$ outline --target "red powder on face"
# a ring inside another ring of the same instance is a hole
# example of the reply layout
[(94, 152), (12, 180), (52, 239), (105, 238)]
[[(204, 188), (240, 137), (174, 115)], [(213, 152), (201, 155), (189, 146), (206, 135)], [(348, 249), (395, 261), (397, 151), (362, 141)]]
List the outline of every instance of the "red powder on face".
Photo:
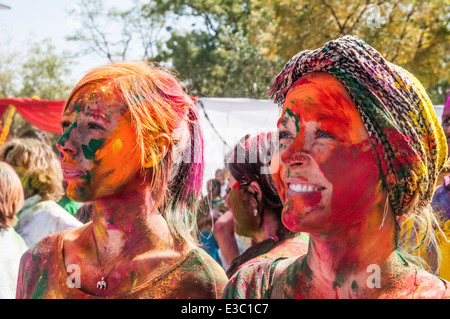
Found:
[(331, 211), (337, 213), (329, 215), (330, 221), (339, 224), (348, 224), (358, 219), (358, 214), (365, 212), (373, 206), (377, 197), (375, 192), (380, 182), (379, 168), (375, 152), (371, 147), (365, 151), (361, 149), (361, 144), (349, 147), (343, 146), (336, 148), (324, 162), (320, 166), (325, 176), (333, 186), (333, 194), (330, 207)]
[[(326, 228), (353, 223), (359, 214), (366, 214), (379, 199), (380, 177), (378, 159), (360, 115), (349, 94), (338, 80), (329, 74), (309, 75), (293, 84), (294, 89), (288, 92), (283, 113), (289, 112), (298, 122), (297, 131), (293, 132), (286, 125), (281, 128), (292, 136), (283, 140), (285, 148), (280, 150), (280, 174), (274, 178), (282, 198), (286, 195), (286, 205), (283, 214), (283, 221), (288, 228), (295, 231), (319, 231)], [(289, 178), (294, 178), (294, 183), (305, 177), (312, 183), (326, 188), (322, 192), (308, 193), (297, 193), (287, 189)]]

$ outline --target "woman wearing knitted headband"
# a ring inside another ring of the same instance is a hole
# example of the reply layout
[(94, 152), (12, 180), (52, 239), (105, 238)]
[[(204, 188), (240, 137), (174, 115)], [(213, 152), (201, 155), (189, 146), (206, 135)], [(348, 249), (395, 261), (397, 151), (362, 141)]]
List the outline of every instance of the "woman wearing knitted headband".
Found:
[(200, 193), (204, 166), (202, 136), (194, 103), (172, 75), (160, 68), (143, 63), (109, 64), (92, 70), (74, 88), (65, 105), (62, 117), (63, 133), (57, 144), (66, 185), (66, 193), (70, 199), (80, 202), (90, 202), (93, 206), (92, 221), (74, 230), (62, 232), (45, 238), (26, 253), (22, 259), (18, 283), (17, 298), (214, 298), (219, 297), (227, 279), (224, 270), (202, 250), (197, 249), (192, 233), (195, 226), (196, 199)]
[[(280, 169), (273, 176), (284, 205), (282, 220), (290, 230), (310, 233), (308, 252), (302, 256), (291, 258), (273, 258), (258, 264), (242, 268), (229, 282), (224, 297), (273, 298), (436, 298), (450, 297), (448, 282), (432, 275), (409, 261), (411, 254), (402, 250), (397, 219), (404, 215), (424, 223), (423, 243), (426, 247), (435, 246), (435, 219), (429, 204), (434, 190), (436, 178), (446, 159), (447, 151), (444, 135), (424, 89), (414, 77), (404, 70), (386, 61), (378, 52), (356, 37), (346, 36), (329, 42), (323, 47), (313, 51), (303, 51), (292, 58), (277, 77), (268, 94), (284, 109), (278, 122)], [(250, 282), (255, 289), (249, 287), (245, 284)]]

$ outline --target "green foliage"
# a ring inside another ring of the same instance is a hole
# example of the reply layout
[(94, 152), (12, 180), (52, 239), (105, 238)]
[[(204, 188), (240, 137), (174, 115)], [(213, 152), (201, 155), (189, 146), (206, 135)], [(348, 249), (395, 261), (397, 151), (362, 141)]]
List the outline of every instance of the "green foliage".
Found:
[[(70, 91), (70, 86), (65, 82), (70, 73), (69, 67), (70, 63), (65, 57), (57, 53), (55, 47), (48, 38), (40, 42), (31, 42), (29, 49), (22, 54), (15, 52), (3, 52), (0, 56), (0, 98), (7, 97), (37, 97), (43, 99), (57, 100), (66, 98)], [(13, 123), (11, 126), (10, 137), (20, 136), (23, 132), (34, 127), (28, 122), (16, 111), (13, 118)], [(54, 146), (59, 134), (47, 133), (52, 145)]]
[[(128, 46), (131, 40), (140, 40), (143, 58), (161, 63), (178, 72), (179, 76), (186, 84), (193, 94), (200, 96), (265, 98), (267, 90), (285, 62), (301, 50), (317, 48), (332, 39), (347, 34), (357, 35), (377, 49), (390, 61), (406, 68), (416, 75), (428, 89), (434, 103), (441, 103), (441, 92), (447, 90), (443, 85), (448, 85), (449, 64), (449, 7), (444, 0), (417, 1), (413, 0), (374, 1), (368, 0), (246, 0), (242, 1), (230, 0), (136, 0), (129, 10), (107, 10), (99, 0), (80, 0), (83, 11), (82, 27), (68, 40), (77, 41), (87, 50), (82, 54), (94, 53), (102, 55), (111, 61), (128, 59)], [(108, 32), (114, 22), (121, 32), (120, 40), (111, 41)]]
[(427, 88), (435, 103), (442, 104), (438, 91), (440, 86), (448, 83), (449, 65), (450, 33), (448, 0), (417, 1), (413, 0), (399, 1), (358, 1), (342, 0), (338, 1), (324, 0), (252, 0), (253, 8), (250, 20), (252, 42), (262, 46), (265, 55), (271, 59), (279, 57), (286, 61), (300, 51), (319, 47), (329, 40), (348, 34), (357, 35), (376, 49), (390, 61), (403, 67), (412, 72)]
[(199, 96), (265, 98), (274, 76), (280, 68), (282, 64), (279, 59), (269, 59), (263, 56), (261, 49), (258, 45), (250, 42), (248, 26), (248, 19), (250, 12), (250, 1), (239, 2), (231, 0), (212, 1), (208, 0), (199, 0), (195, 1), (174, 1), (170, 7), (164, 4), (165, 8), (178, 18), (189, 17), (192, 21), (190, 30), (184, 25), (182, 30), (170, 27), (171, 37), (154, 59), (168, 63), (179, 73), (179, 77), (184, 80), (192, 93)]
[[(119, 62), (129, 60), (131, 54), (141, 60), (146, 59), (156, 54), (156, 49), (161, 42), (163, 29), (166, 23), (165, 6), (160, 7), (152, 0), (144, 2), (135, 0), (132, 6), (126, 10), (120, 10), (116, 8), (109, 8), (104, 5), (108, 2), (97, 0), (80, 0), (78, 3), (80, 10), (80, 25), (74, 29), (74, 33), (66, 40), (77, 42), (80, 48), (78, 52), (74, 52), (74, 56), (81, 56), (91, 54), (96, 54), (107, 59), (110, 62)], [(131, 44), (135, 44), (139, 51), (130, 52)]]
[(40, 43), (33, 43), (30, 48), (22, 65), (22, 69), (20, 74), (22, 81), (22, 87), (18, 94), (21, 97), (31, 97), (36, 96), (42, 99), (50, 99), (54, 100), (63, 99), (69, 94), (70, 89), (65, 80), (70, 74), (69, 63), (66, 59), (55, 52), (56, 47), (47, 39)]

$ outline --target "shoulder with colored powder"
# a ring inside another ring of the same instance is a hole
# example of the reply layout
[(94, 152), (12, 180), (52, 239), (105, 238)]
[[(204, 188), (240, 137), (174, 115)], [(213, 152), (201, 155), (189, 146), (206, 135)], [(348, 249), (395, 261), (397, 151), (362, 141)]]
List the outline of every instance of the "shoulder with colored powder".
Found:
[(222, 267), (208, 254), (202, 250), (198, 249), (193, 249), (182, 263), (180, 266), (180, 270), (182, 271), (185, 283), (194, 283), (195, 285), (191, 291), (192, 295), (189, 298), (198, 298), (215, 299), (220, 298), (228, 279)]
[(49, 276), (54, 276), (54, 269), (49, 269), (49, 266), (53, 268), (59, 265), (58, 258), (58, 243), (60, 234), (54, 234), (46, 237), (26, 251), (23, 255), (20, 262), (19, 275), (17, 289), (17, 298), (41, 298), (46, 296), (40, 294), (44, 291), (39, 290), (39, 295), (36, 296), (37, 288), (42, 286), (43, 283), (45, 286)]
[(272, 286), (275, 267), (279, 261), (285, 259), (285, 257), (273, 257), (268, 259), (257, 260), (253, 262), (248, 262), (241, 267), (230, 279), (225, 288), (223, 298), (228, 299), (268, 299), (270, 296), (270, 291)]

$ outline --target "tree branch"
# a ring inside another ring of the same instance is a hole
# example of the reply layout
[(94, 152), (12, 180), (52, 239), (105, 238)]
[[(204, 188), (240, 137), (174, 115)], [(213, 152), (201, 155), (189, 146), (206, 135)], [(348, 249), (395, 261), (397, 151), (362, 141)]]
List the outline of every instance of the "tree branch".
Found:
[(335, 19), (339, 29), (340, 35), (345, 35), (343, 27), (339, 20), (339, 19), (336, 14), (332, 7), (324, 0), (322, 0), (322, 2), (331, 12), (331, 13)]

